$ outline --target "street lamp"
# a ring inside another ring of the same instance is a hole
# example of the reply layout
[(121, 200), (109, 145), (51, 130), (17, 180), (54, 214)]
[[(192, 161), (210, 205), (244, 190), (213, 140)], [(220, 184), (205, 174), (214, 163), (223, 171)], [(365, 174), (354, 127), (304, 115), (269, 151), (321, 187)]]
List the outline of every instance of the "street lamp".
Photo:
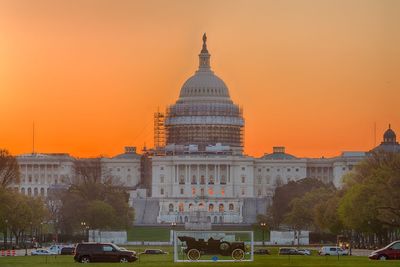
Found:
[(86, 222), (83, 221), (81, 222), (82, 232), (84, 239), (87, 238), (85, 236), (86, 226)]
[(5, 227), (6, 225), (5, 231), (4, 246), (7, 251), (8, 246), (7, 242), (8, 236), (8, 219), (5, 219)]
[(265, 246), (265, 230), (267, 226), (267, 223), (263, 222), (262, 223), (261, 221), (260, 226), (262, 230), (262, 236), (263, 246)]

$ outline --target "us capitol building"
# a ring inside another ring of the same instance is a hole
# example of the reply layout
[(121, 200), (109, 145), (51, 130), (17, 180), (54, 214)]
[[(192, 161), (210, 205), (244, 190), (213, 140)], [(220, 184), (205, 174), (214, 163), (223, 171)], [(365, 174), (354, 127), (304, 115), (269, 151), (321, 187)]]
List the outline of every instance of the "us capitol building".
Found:
[[(342, 152), (339, 156), (331, 158), (299, 158), (286, 152), (284, 147), (274, 147), (272, 152), (259, 158), (243, 155), (243, 135), (245, 124), (242, 109), (230, 99), (229, 90), (224, 81), (214, 74), (211, 67), (206, 35), (204, 35), (202, 48), (199, 55), (199, 68), (183, 85), (176, 103), (166, 108), (166, 112), (156, 112), (154, 118), (154, 148), (138, 154), (134, 147), (126, 147), (124, 153), (111, 158), (101, 157), (102, 173), (115, 177), (126, 186), (130, 193), (130, 203), (135, 209), (135, 224), (187, 223), (192, 210), (202, 210), (207, 212), (207, 220), (213, 224), (249, 224), (255, 222), (257, 214), (264, 214), (269, 206), (276, 187), (280, 185), (307, 177), (316, 178), (327, 183), (332, 183), (337, 187), (341, 186), (343, 175), (350, 172), (369, 152)], [(14, 186), (21, 192), (29, 195), (46, 197), (54, 188), (66, 188), (74, 175), (74, 162), (81, 160), (62, 153), (48, 154), (29, 153), (17, 156), (21, 172), (21, 183)], [(396, 139), (396, 135), (389, 125), (381, 145), (373, 149), (400, 152), (400, 146)]]

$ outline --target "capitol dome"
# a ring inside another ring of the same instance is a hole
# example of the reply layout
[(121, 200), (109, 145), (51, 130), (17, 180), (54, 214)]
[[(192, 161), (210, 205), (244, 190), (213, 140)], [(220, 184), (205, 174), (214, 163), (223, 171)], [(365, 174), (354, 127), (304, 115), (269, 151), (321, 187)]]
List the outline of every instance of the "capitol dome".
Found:
[(230, 98), (229, 91), (224, 81), (214, 74), (210, 65), (210, 55), (207, 48), (207, 38), (205, 34), (203, 36), (203, 46), (199, 56), (199, 67), (193, 76), (186, 80), (181, 89), (179, 97), (175, 104), (167, 108), (165, 124), (167, 145), (173, 144), (180, 145), (197, 145), (201, 148), (205, 148), (206, 146), (219, 144), (242, 150), (243, 144), (243, 139), (242, 134), (244, 126), (244, 120), (242, 116), (242, 111), (238, 105), (234, 104)]

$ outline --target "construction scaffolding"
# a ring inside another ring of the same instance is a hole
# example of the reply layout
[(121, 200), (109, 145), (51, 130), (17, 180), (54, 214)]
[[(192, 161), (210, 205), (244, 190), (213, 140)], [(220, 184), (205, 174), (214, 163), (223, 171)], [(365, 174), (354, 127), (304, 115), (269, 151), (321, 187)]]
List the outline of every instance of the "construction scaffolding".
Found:
[(165, 146), (165, 114), (161, 112), (157, 111), (158, 112), (154, 113), (154, 148), (156, 149), (161, 148)]

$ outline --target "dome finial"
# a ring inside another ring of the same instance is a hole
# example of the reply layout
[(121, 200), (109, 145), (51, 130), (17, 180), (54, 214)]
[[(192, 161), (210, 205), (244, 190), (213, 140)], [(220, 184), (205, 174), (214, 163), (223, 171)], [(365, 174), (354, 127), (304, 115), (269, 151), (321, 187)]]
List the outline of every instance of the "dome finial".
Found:
[(204, 33), (202, 38), (203, 42), (203, 46), (202, 47), (201, 53), (208, 53), (207, 46), (206, 41), (207, 43), (207, 38), (206, 33)]
[(210, 55), (207, 48), (207, 38), (206, 33), (204, 33), (202, 38), (203, 42), (202, 49), (199, 55), (199, 71), (210, 71)]
[(391, 129), (391, 124), (389, 122), (389, 129)]

